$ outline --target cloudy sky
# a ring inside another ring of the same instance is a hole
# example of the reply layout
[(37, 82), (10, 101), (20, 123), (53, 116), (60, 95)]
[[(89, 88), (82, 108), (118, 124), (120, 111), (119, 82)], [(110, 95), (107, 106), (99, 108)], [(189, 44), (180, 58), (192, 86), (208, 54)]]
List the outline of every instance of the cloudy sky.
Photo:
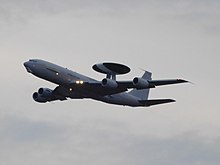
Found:
[[(220, 163), (220, 120), (219, 100), (220, 92), (219, 88), (220, 80), (219, 74), (220, 48), (220, 1), (214, 0), (166, 0), (74, 0), (0, 0), (0, 64), (1, 84), (0, 119), (0, 164), (9, 165), (37, 165), (41, 164), (50, 165), (70, 164), (91, 165), (119, 165), (123, 164), (134, 165), (156, 164), (205, 165), (209, 164), (216, 165)], [(124, 63), (131, 67), (132, 71), (127, 75), (117, 77), (121, 80), (133, 79), (135, 76), (143, 74), (139, 67), (153, 72), (153, 79), (168, 78), (184, 78), (191, 81), (196, 85), (186, 84), (162, 87), (151, 90), (150, 98), (172, 98), (178, 101), (175, 103), (147, 108), (133, 108), (116, 106), (90, 100), (73, 100), (43, 104), (38, 104), (32, 100), (32, 93), (42, 87), (56, 88), (53, 84), (37, 78), (27, 73), (23, 66), (23, 62), (31, 58), (38, 58), (50, 61), (100, 80), (104, 77), (90, 68), (93, 64), (105, 61), (110, 61)]]

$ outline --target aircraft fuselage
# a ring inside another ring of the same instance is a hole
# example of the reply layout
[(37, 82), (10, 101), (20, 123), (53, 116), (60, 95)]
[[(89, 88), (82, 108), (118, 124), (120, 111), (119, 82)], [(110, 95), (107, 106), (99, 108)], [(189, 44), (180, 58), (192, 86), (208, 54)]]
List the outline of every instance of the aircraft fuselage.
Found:
[[(98, 72), (107, 74), (105, 78), (101, 81), (96, 80), (65, 68), (49, 62), (42, 60), (36, 59), (32, 59), (24, 63), (24, 65), (27, 71), (28, 72), (40, 78), (59, 85), (53, 90), (46, 88), (41, 88), (33, 94), (33, 99), (38, 102), (43, 103), (58, 100), (65, 100), (68, 98), (75, 99), (79, 99), (88, 98), (100, 101), (107, 103), (119, 105), (125, 105), (134, 107), (139, 106), (148, 106), (173, 102), (176, 101), (171, 99), (160, 99), (148, 100), (149, 93), (149, 89), (156, 86), (174, 84), (188, 82), (181, 79), (154, 80), (151, 79), (152, 73), (146, 71), (142, 77), (136, 77), (131, 81), (116, 81), (116, 75), (120, 74), (124, 74), (130, 72), (130, 68), (124, 65), (116, 63), (105, 63), (97, 64), (93, 65), (93, 69)], [(132, 89), (131, 91), (127, 92), (128, 89)]]
[[(56, 84), (63, 87), (62, 94), (66, 94), (69, 98), (76, 99), (89, 98), (108, 103), (112, 104), (121, 105), (135, 106), (139, 106), (143, 105), (139, 103), (137, 98), (131, 95), (130, 95), (126, 92), (115, 94), (103, 96), (101, 95), (97, 95), (93, 89), (88, 90), (83, 88), (84, 83), (85, 82), (96, 83), (100, 81), (98, 81), (68, 69), (52, 63), (41, 60), (31, 60), (29, 61), (24, 63), (24, 65), (29, 73), (31, 73), (36, 76), (40, 78)], [(82, 88), (78, 88), (74, 89), (70, 87), (70, 83), (80, 82), (77, 84), (82, 87)]]

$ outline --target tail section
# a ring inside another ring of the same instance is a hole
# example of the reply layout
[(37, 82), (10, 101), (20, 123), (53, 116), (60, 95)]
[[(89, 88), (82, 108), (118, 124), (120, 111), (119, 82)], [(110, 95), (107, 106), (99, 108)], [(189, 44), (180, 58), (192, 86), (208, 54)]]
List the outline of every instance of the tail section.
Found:
[[(128, 93), (138, 98), (139, 99), (138, 101), (140, 102), (141, 106), (150, 106), (155, 105), (168, 103), (175, 102), (175, 100), (171, 99), (158, 99), (148, 100), (148, 99), (150, 88), (146, 89), (144, 89), (138, 90), (139, 89), (134, 89)], [(152, 73), (151, 73), (147, 71), (145, 71), (144, 75), (142, 77), (143, 79), (148, 80), (152, 80), (151, 75), (152, 77)]]
[[(149, 90), (151, 89), (143, 89), (137, 90), (139, 89), (134, 89), (130, 91), (129, 94), (130, 94), (139, 98), (141, 99), (139, 100), (147, 100), (149, 95)], [(152, 73), (147, 71), (145, 71), (144, 75), (142, 77), (143, 79), (148, 80), (152, 80), (151, 75), (152, 77)]]

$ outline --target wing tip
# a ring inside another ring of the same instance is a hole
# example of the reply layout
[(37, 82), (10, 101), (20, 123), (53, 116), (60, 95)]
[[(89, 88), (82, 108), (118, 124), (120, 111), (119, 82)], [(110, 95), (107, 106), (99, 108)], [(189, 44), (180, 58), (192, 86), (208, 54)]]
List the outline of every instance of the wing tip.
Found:
[(190, 83), (190, 84), (194, 85), (196, 84), (192, 82), (187, 80), (182, 79), (178, 79), (176, 80), (180, 83)]
[(170, 102), (176, 102), (176, 100), (172, 99), (166, 99)]
[(177, 81), (181, 83), (186, 83), (190, 81), (182, 79), (181, 79), (177, 79)]

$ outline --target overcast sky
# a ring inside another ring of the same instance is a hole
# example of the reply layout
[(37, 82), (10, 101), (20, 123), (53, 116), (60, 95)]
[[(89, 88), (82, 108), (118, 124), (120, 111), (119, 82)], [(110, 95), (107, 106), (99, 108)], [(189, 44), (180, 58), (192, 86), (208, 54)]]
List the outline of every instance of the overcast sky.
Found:
[[(197, 165), (220, 164), (220, 117), (219, 100), (220, 92), (219, 88), (220, 80), (219, 72), (220, 50), (220, 1), (214, 0), (134, 0), (37, 0), (0, 0), (0, 64), (1, 84), (0, 119), (0, 164), (9, 165), (37, 165), (41, 164), (48, 165), (72, 164), (89, 165), (118, 165), (125, 164), (130, 165), (163, 164)], [(143, 74), (139, 67), (153, 72), (153, 79), (168, 78), (182, 78), (192, 81), (196, 85), (188, 84), (160, 87), (151, 90), (149, 98), (168, 98), (177, 99), (176, 103), (146, 108), (133, 108), (111, 105), (91, 100), (71, 100), (62, 102), (58, 101), (53, 103), (39, 104), (33, 101), (32, 94), (40, 87), (47, 87), (54, 89), (56, 85), (37, 78), (26, 72), (23, 63), (31, 58), (38, 58), (53, 62), (96, 79), (100, 80), (105, 76), (95, 72), (90, 68), (93, 64), (105, 61), (119, 62), (128, 65), (132, 69), (130, 73), (124, 76), (118, 76), (119, 80), (128, 80)]]

